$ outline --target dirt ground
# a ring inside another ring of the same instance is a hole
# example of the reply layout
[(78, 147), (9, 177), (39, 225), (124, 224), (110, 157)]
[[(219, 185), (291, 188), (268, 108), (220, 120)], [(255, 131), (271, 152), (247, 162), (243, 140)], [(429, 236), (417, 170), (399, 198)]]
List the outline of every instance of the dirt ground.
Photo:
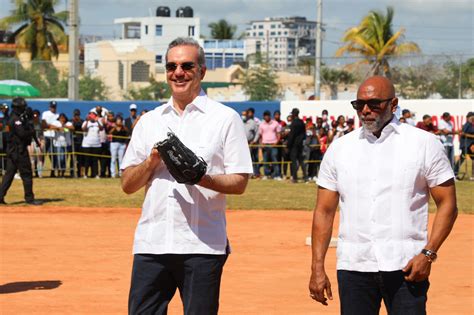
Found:
[[(139, 216), (139, 209), (108, 209), (37, 207), (14, 208), (2, 207), (0, 211), (0, 314), (126, 314), (132, 257), (131, 252), (134, 229)], [(220, 314), (339, 314), (338, 295), (326, 308), (309, 299), (307, 287), (310, 269), (310, 248), (305, 245), (305, 239), (310, 233), (311, 213), (303, 211), (228, 211), (229, 238), (234, 249), (225, 267), (221, 292)], [(439, 259), (433, 266), (428, 305), (428, 314), (473, 314), (473, 215), (460, 215), (454, 230), (439, 253)], [(328, 254), (326, 269), (333, 284), (333, 292), (338, 292), (335, 277), (335, 249), (331, 248)], [(182, 314), (179, 298), (177, 294), (170, 306), (170, 314)]]

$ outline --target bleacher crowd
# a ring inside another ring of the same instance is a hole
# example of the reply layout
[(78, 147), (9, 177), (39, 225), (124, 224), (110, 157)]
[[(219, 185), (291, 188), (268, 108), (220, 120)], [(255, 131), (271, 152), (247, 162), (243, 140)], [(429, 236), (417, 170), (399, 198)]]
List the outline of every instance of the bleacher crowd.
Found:
[[(255, 110), (249, 107), (242, 115), (254, 165), (253, 178), (278, 180), (289, 179), (295, 183), (299, 181), (297, 169), (301, 169), (302, 181), (307, 182), (316, 180), (320, 164), (329, 145), (337, 139), (354, 130), (354, 119), (347, 119), (341, 115), (330, 121), (328, 110), (323, 110), (321, 117), (316, 117), (315, 121), (307, 117), (303, 123), (299, 116), (299, 111), (296, 107), (287, 117), (286, 121), (282, 121), (280, 111), (276, 111), (272, 114), (265, 110), (262, 121), (254, 116)], [(447, 112), (443, 113), (437, 126), (434, 125), (429, 115), (424, 115), (422, 121), (416, 123), (410, 110), (404, 109), (400, 118), (400, 123), (406, 123), (436, 135), (442, 143), (449, 160), (457, 177), (460, 171), (460, 167), (469, 154), (473, 162), (474, 147), (474, 112), (468, 112), (465, 123), (460, 130), (455, 130), (452, 121), (451, 115)], [(460, 147), (461, 155), (455, 161), (453, 139), (457, 133), (460, 138)], [(474, 180), (472, 169), (470, 180)]]
[[(97, 178), (120, 177), (120, 165), (129, 139), (135, 125), (145, 110), (138, 114), (136, 104), (129, 105), (129, 112), (126, 116), (122, 113), (115, 113), (101, 106), (94, 107), (83, 117), (77, 108), (70, 119), (65, 113), (58, 113), (56, 101), (50, 101), (49, 110), (42, 113), (34, 109), (32, 119), (38, 142), (33, 140), (28, 149), (36, 178), (46, 176), (44, 169), (47, 158), (50, 164), (50, 177), (72, 177)], [(299, 109), (294, 108), (283, 121), (280, 111), (265, 111), (262, 120), (256, 117), (254, 108), (249, 108), (241, 113), (254, 167), (253, 178), (265, 180), (269, 179), (278, 180), (289, 179), (295, 183), (299, 180), (308, 182), (316, 180), (320, 164), (328, 147), (332, 142), (350, 132), (356, 127), (353, 119), (347, 119), (341, 115), (331, 121), (328, 110), (323, 110), (320, 117), (300, 119)], [(468, 113), (466, 122), (460, 130), (454, 130), (451, 115), (445, 112), (436, 127), (429, 115), (424, 115), (422, 121), (415, 122), (409, 109), (404, 109), (400, 118), (400, 122), (409, 124), (436, 135), (442, 143), (456, 175), (467, 156), (474, 153), (474, 112)], [(5, 152), (5, 122), (8, 118), (8, 106), (4, 103), (0, 108), (0, 155)], [(455, 161), (453, 137), (459, 133), (461, 156)], [(4, 154), (2, 154), (0, 167), (4, 167)], [(470, 179), (474, 180), (472, 172)]]

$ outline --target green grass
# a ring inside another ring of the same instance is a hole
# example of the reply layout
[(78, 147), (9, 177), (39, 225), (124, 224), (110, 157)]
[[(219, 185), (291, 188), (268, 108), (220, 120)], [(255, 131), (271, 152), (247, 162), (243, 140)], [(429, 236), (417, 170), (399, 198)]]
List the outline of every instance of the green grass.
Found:
[[(131, 195), (123, 193), (118, 179), (56, 179), (44, 178), (42, 179), (34, 179), (34, 190), (37, 199), (45, 200), (47, 205), (56, 206), (103, 207), (130, 207), (137, 208), (141, 207), (144, 195), (143, 190)], [(302, 183), (294, 184), (284, 181), (279, 182), (275, 181), (251, 180), (245, 194), (240, 196), (228, 196), (228, 209), (247, 209), (270, 210), (280, 209), (299, 210), (313, 210), (316, 199), (316, 187), (315, 183), (307, 184)], [(456, 181), (458, 207), (461, 213), (474, 214), (473, 201), (474, 182), (466, 181)], [(21, 180), (15, 180), (5, 199), (11, 205), (23, 206), (23, 189)], [(435, 210), (434, 204), (430, 200), (430, 212)]]

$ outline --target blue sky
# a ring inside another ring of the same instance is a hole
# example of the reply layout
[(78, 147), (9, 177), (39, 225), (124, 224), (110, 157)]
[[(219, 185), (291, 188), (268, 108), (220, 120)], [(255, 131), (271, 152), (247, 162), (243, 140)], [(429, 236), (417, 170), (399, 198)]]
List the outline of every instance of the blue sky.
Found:
[[(473, 31), (474, 27), (474, 0), (468, 0), (352, 0), (323, 0), (323, 22), (327, 31), (323, 48), (323, 56), (333, 56), (335, 51), (339, 47), (340, 39), (346, 29), (357, 24), (368, 11), (373, 9), (385, 11), (387, 6), (393, 6), (395, 10), (394, 26), (396, 30), (403, 26), (406, 30), (405, 40), (417, 42), (425, 55), (442, 54), (450, 55), (455, 54), (474, 55)], [(248, 21), (261, 19), (272, 16), (304, 16), (311, 20), (316, 20), (316, 0), (179, 0), (163, 0), (159, 1), (141, 0), (78, 0), (80, 5), (81, 33), (87, 35), (98, 35), (108, 38), (112, 38), (120, 33), (118, 27), (113, 25), (113, 19), (123, 17), (136, 16), (146, 16), (155, 11), (158, 5), (168, 5), (173, 13), (180, 6), (192, 6), (196, 16), (201, 17), (202, 31), (204, 35), (210, 34), (207, 25), (211, 22), (223, 18), (227, 19), (230, 23), (238, 25), (239, 33), (246, 29)], [(7, 16), (12, 7), (11, 0), (0, 0), (0, 17)], [(58, 11), (65, 9), (68, 0), (59, 0)]]

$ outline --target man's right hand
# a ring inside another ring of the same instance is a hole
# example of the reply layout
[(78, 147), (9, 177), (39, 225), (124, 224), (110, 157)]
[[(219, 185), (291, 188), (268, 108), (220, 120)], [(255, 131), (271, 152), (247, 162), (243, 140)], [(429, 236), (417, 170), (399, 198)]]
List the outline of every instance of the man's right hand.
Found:
[(331, 288), (331, 283), (324, 270), (313, 270), (311, 276), (309, 284), (310, 296), (315, 300), (326, 306), (328, 305), (327, 300), (332, 300), (333, 298)]

